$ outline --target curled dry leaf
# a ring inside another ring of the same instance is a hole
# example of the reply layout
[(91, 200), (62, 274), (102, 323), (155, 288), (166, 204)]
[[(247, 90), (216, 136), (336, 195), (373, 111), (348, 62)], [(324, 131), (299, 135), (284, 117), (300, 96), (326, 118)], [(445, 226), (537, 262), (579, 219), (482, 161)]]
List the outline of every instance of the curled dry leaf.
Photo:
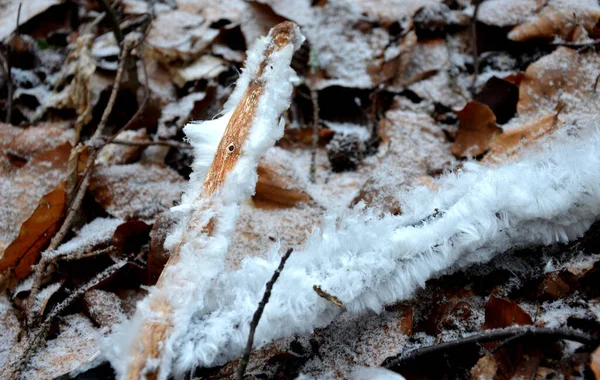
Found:
[(557, 37), (567, 41), (574, 41), (595, 33), (599, 21), (600, 23), (600, 6), (596, 0), (580, 0), (581, 4), (575, 5), (572, 1), (565, 4), (550, 4), (546, 6), (531, 20), (515, 27), (508, 35), (510, 39), (521, 42), (536, 39), (546, 39), (551, 40)]
[(459, 127), (455, 141), (451, 149), (452, 153), (457, 157), (473, 157), (478, 156), (484, 153), (489, 149), (490, 142), (503, 130), (496, 125), (496, 116), (489, 106), (475, 101), (470, 101), (462, 110), (457, 112), (459, 120)]
[(531, 146), (534, 142), (550, 133), (563, 124), (558, 119), (556, 114), (549, 114), (530, 121), (519, 127), (506, 130), (501, 134), (497, 135), (495, 139), (490, 144), (489, 151), (483, 159), (483, 162), (497, 163), (514, 161), (519, 157), (524, 148)]
[(66, 184), (65, 181), (56, 187), (53, 191), (45, 195), (40, 201), (32, 216), (24, 222), (18, 236), (6, 249), (0, 261), (0, 273), (4, 273), (9, 269), (14, 269), (17, 279), (23, 279), (31, 273), (31, 267), (37, 260), (41, 252), (46, 246), (54, 234), (58, 229), (63, 218), (66, 205), (66, 194), (65, 190)]

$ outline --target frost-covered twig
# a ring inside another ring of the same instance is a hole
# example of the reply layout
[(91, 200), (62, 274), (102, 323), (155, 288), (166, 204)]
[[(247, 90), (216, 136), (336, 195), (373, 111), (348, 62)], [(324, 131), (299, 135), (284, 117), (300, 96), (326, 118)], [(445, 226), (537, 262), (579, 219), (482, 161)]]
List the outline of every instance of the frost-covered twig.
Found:
[(185, 360), (184, 356), (175, 358), (175, 344), (185, 333), (197, 307), (204, 304), (203, 296), (223, 270), (229, 239), (235, 227), (239, 204), (253, 193), (257, 179), (256, 169), (261, 155), (282, 136), (284, 125), (280, 116), (289, 106), (294, 73), (290, 67), (291, 57), (304, 40), (298, 28), (294, 23), (284, 22), (274, 27), (266, 38), (260, 39), (249, 52), (245, 70), (239, 79), (235, 90), (226, 104), (222, 117), (205, 123), (188, 125), (185, 130), (195, 150), (195, 159), (189, 187), (182, 199), (182, 204), (176, 208), (181, 215), (180, 223), (167, 239), (165, 245), (172, 253), (156, 285), (139, 306), (131, 322), (117, 330), (114, 345), (108, 355), (120, 377), (129, 379), (150, 378), (166, 378), (171, 372), (174, 359)]
[(582, 332), (571, 328), (549, 328), (530, 326), (517, 327), (502, 329), (489, 330), (463, 338), (417, 349), (404, 354), (400, 354), (395, 357), (388, 358), (382, 365), (388, 368), (395, 368), (405, 363), (430, 354), (441, 353), (450, 350), (459, 348), (466, 345), (496, 341), (518, 337), (520, 338), (531, 337), (549, 338), (561, 340), (567, 340), (595, 346), (600, 342), (600, 338)]
[(293, 251), (291, 247), (282, 257), (278, 267), (269, 281), (266, 285), (266, 288), (262, 299), (256, 311), (250, 324), (250, 332), (248, 336), (248, 341), (237, 371), (237, 379), (239, 380), (243, 379), (246, 368), (248, 364), (253, 345), (255, 332), (265, 307), (269, 300), (273, 286), (279, 277), (285, 265), (285, 263)]
[(310, 94), (313, 110), (312, 142), (310, 167), (309, 178), (313, 184), (316, 180), (316, 158), (319, 136), (319, 116), (318, 93), (316, 90), (311, 89)]

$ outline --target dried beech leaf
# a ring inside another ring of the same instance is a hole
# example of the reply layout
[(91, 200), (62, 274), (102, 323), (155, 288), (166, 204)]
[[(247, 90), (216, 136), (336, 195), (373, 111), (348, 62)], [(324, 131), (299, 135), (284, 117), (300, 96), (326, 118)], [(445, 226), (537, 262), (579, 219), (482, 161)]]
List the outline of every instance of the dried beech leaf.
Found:
[(74, 142), (74, 134), (72, 129), (67, 129), (61, 124), (57, 123), (37, 125), (26, 128), (17, 127), (0, 122), (0, 149), (21, 157), (28, 159), (56, 148), (60, 145)]
[(4, 273), (7, 269), (14, 269), (17, 278), (22, 279), (31, 273), (31, 267), (37, 260), (41, 252), (46, 246), (60, 226), (60, 223), (63, 219), (66, 206), (66, 196), (65, 189), (66, 183), (62, 182), (51, 192), (42, 197), (35, 211), (22, 225), (18, 236), (6, 249), (0, 261), (0, 273)]
[(42, 13), (52, 6), (64, 2), (64, 0), (40, 0), (23, 2), (22, 0), (6, 0), (1, 2), (2, 11), (0, 17), (0, 40), (3, 40), (11, 34), (17, 27), (17, 15), (20, 8), (20, 16), (19, 20), (21, 25), (22, 25), (32, 18)]
[(563, 124), (557, 119), (556, 114), (548, 114), (524, 124), (520, 127), (507, 130), (497, 136), (490, 144), (490, 149), (482, 161), (494, 163), (513, 161), (518, 158), (523, 149), (531, 145), (539, 139), (547, 135), (554, 130)]
[(485, 322), (483, 326), (484, 329), (492, 329), (509, 327), (515, 325), (532, 325), (533, 322), (530, 316), (516, 303), (512, 301), (496, 297), (492, 295), (489, 299), (485, 306)]
[[(130, 220), (118, 226), (113, 234), (111, 245), (115, 247), (116, 255), (122, 255), (135, 254), (139, 253), (141, 248), (150, 242), (150, 235), (151, 226), (139, 220)], [(118, 259), (114, 256), (115, 263)]]
[(517, 107), (519, 114), (536, 111), (546, 102), (556, 105), (559, 100), (559, 96), (563, 93), (572, 92), (579, 84), (579, 55), (575, 50), (564, 47), (560, 47), (552, 53), (529, 65), (521, 82), (519, 89), (519, 101)]
[(83, 298), (86, 310), (93, 321), (98, 325), (102, 327), (109, 327), (125, 319), (125, 315), (121, 306), (121, 300), (113, 293), (106, 291), (97, 289), (87, 290)]
[(496, 135), (502, 132), (501, 128), (497, 127), (494, 112), (486, 105), (471, 100), (462, 110), (457, 112), (459, 120), (459, 127), (456, 139), (451, 149), (452, 153), (457, 157), (478, 156), (486, 152), (489, 148), (490, 143)]
[(498, 78), (494, 76), (487, 81), (482, 89), (473, 99), (473, 100), (486, 105), (494, 112), (498, 123), (503, 124), (509, 120), (515, 115), (517, 103), (519, 99), (519, 90), (518, 86), (508, 81)]
[(600, 7), (597, 2), (582, 0), (583, 4), (579, 7), (557, 7), (550, 5), (545, 7), (530, 21), (517, 26), (509, 32), (508, 36), (511, 40), (522, 42), (534, 39), (546, 39), (551, 40), (557, 37), (567, 41), (576, 41), (578, 36), (582, 33), (579, 27), (583, 28), (589, 34), (593, 33), (596, 26), (600, 20)]
[(311, 197), (299, 187), (289, 175), (289, 170), (275, 162), (269, 162), (262, 160), (259, 164), (257, 171), (258, 173), (258, 180), (255, 194), (253, 198), (257, 206), (264, 207), (270, 205), (277, 207), (291, 207), (301, 202), (307, 202), (311, 200)]
[(135, 218), (144, 219), (151, 218), (173, 206), (174, 202), (179, 200), (183, 188), (184, 180), (172, 168), (156, 165), (146, 165), (138, 163), (127, 165), (115, 165), (107, 167), (100, 167), (95, 170), (91, 179), (89, 189), (96, 200), (108, 213), (116, 217), (126, 219)]

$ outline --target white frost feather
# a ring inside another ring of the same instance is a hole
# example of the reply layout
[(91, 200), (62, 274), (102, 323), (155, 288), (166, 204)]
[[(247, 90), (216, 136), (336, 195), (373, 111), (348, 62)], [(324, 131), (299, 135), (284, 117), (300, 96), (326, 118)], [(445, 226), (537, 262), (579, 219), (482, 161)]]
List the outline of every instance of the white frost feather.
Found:
[[(239, 204), (253, 194), (257, 179), (257, 167), (260, 156), (282, 136), (284, 124), (279, 116), (288, 108), (292, 91), (291, 81), (296, 77), (290, 66), (292, 55), (302, 42), (300, 31), (296, 30), (295, 46), (289, 45), (269, 55), (269, 60), (260, 78), (263, 89), (249, 132), (235, 167), (227, 175), (223, 185), (210, 199), (203, 198), (203, 181), (216, 153), (217, 148), (235, 108), (241, 99), (252, 78), (256, 78), (260, 62), (264, 56), (270, 37), (260, 39), (248, 53), (246, 67), (238, 80), (236, 88), (225, 106), (222, 117), (208, 122), (189, 124), (184, 130), (194, 147), (195, 159), (188, 189), (183, 195), (181, 204), (173, 209), (180, 220), (165, 242), (165, 247), (171, 250), (185, 237), (179, 251), (179, 260), (173, 265), (167, 266), (162, 274), (165, 286), (151, 289), (148, 297), (137, 305), (136, 313), (130, 321), (115, 328), (115, 334), (107, 340), (105, 354), (121, 379), (125, 377), (133, 346), (139, 344), (137, 333), (142, 331), (141, 326), (148, 321), (170, 321), (171, 329), (169, 337), (163, 342), (160, 359), (146, 363), (144, 370), (149, 372), (159, 367), (158, 379), (164, 379), (171, 374), (173, 362), (183, 350), (180, 344), (186, 341), (186, 335), (193, 313), (206, 307), (214, 308), (213, 300), (205, 297), (223, 271), (229, 243), (228, 237), (232, 235), (238, 215)], [(167, 299), (171, 310), (169, 317), (154, 311), (151, 306), (156, 299)], [(191, 213), (202, 209), (202, 219), (196, 229), (187, 229)], [(209, 237), (201, 230), (212, 218), (215, 223), (212, 233)], [(185, 369), (191, 368), (197, 363), (188, 362)]]
[[(274, 288), (256, 332), (255, 343), (259, 346), (279, 338), (311, 331), (315, 328), (327, 325), (341, 310), (315, 293), (312, 285), (318, 285), (341, 300), (347, 311), (358, 313), (369, 309), (380, 311), (383, 305), (407, 298), (428, 279), (475, 263), (489, 261), (494, 255), (513, 248), (529, 245), (565, 242), (581, 236), (600, 215), (600, 133), (595, 119), (589, 131), (572, 129), (554, 135), (552, 143), (522, 161), (497, 168), (490, 168), (471, 162), (461, 172), (442, 178), (438, 193), (421, 187), (403, 195), (403, 216), (379, 216), (359, 207), (340, 217), (329, 215), (324, 218), (321, 229), (313, 232), (303, 250), (292, 255)], [(239, 270), (220, 274), (198, 299), (192, 322), (177, 344), (176, 372), (181, 374), (197, 366), (212, 366), (224, 363), (239, 356), (246, 344), (250, 321), (264, 291), (265, 284), (279, 263), (278, 247), (274, 247), (265, 258), (247, 258)], [(418, 222), (434, 212), (437, 207), (442, 214), (423, 222)]]

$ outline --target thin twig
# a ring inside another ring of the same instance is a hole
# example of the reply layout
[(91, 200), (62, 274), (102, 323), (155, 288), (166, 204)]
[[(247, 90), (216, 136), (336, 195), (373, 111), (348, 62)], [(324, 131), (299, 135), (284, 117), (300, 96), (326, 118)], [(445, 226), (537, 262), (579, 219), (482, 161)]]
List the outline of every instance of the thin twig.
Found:
[(552, 45), (556, 46), (573, 47), (577, 48), (578, 47), (590, 47), (598, 45), (600, 45), (600, 39), (596, 39), (586, 42), (577, 42), (561, 41), (553, 42)]
[(566, 328), (562, 329), (537, 327), (533, 326), (518, 327), (503, 329), (488, 330), (475, 335), (460, 339), (414, 350), (406, 354), (400, 354), (393, 358), (386, 359), (385, 368), (393, 368), (423, 356), (455, 349), (467, 345), (508, 339), (517, 336), (520, 338), (529, 337), (545, 337), (573, 341), (585, 344), (596, 345), (600, 342), (600, 338), (584, 333), (574, 329)]
[(100, 0), (100, 4), (104, 10), (108, 19), (108, 21), (112, 30), (118, 45), (120, 46), (123, 40), (123, 36), (120, 28), (118, 19), (114, 10), (110, 5), (107, 0)]
[(17, 359), (10, 365), (9, 369), (12, 373), (8, 378), (18, 378), (18, 375), (26, 365), (30, 358), (37, 350), (40, 341), (44, 338), (55, 319), (62, 313), (77, 299), (87, 292), (88, 289), (109, 277), (126, 264), (126, 261), (120, 261), (105, 269), (85, 284), (74, 291), (64, 300), (51, 310), (44, 320), (33, 332), (29, 334), (24, 346)]
[(111, 253), (116, 250), (114, 246), (110, 246), (104, 249), (100, 249), (87, 253), (81, 253), (77, 252), (77, 253), (72, 252), (61, 255), (56, 257), (55, 260), (66, 261), (73, 261), (88, 258), (96, 257), (102, 255)]
[(319, 116), (318, 93), (316, 90), (310, 89), (310, 95), (311, 99), (313, 108), (313, 122), (312, 139), (311, 156), (310, 169), (309, 176), (310, 182), (315, 183), (316, 179), (316, 157), (319, 135), (318, 137), (319, 127)]
[[(6, 64), (7, 86), (7, 94), (6, 111), (5, 122), (10, 125), (12, 118), (13, 99), (14, 93), (14, 87), (12, 75), (12, 55), (10, 41), (7, 45), (6, 54), (4, 60)], [(16, 22), (15, 35), (19, 35), (20, 23), (20, 17), (21, 13), (22, 3), (19, 3)]]
[(600, 80), (600, 74), (598, 74), (595, 80), (595, 82), (593, 88), (593, 93), (596, 94), (598, 86), (598, 84)]
[(156, 145), (163, 146), (167, 146), (179, 149), (192, 149), (192, 146), (188, 144), (182, 143), (175, 141), (162, 140), (154, 141), (132, 141), (118, 140), (114, 140), (110, 143), (113, 144), (125, 145), (134, 146), (145, 146), (143, 147)]
[(255, 331), (257, 327), (265, 307), (269, 300), (273, 286), (279, 277), (281, 272), (283, 269), (287, 260), (293, 251), (291, 247), (283, 256), (277, 269), (273, 274), (271, 279), (267, 282), (265, 291), (262, 299), (260, 302), (251, 322), (247, 345), (239, 365), (236, 378), (239, 380), (243, 379), (245, 371), (247, 367), (252, 349)]
[(92, 168), (100, 150), (106, 143), (102, 144), (102, 135), (105, 127), (114, 105), (121, 81), (125, 59), (128, 54), (129, 46), (122, 51), (119, 67), (116, 74), (111, 94), (107, 105), (105, 109), (100, 122), (94, 134), (87, 144), (90, 148), (90, 154), (88, 158), (81, 182), (78, 187), (75, 195), (67, 210), (66, 216), (59, 230), (53, 237), (48, 247), (43, 253), (39, 262), (35, 267), (31, 292), (30, 297), (34, 296), (38, 293), (47, 269), (53, 260), (47, 258), (47, 252), (54, 250), (59, 246), (70, 229), (77, 213), (82, 203), (89, 184)]
[(479, 74), (479, 59), (477, 45), (477, 18), (479, 10), (480, 5), (484, 0), (475, 0), (475, 7), (473, 17), (471, 21), (471, 37), (472, 49), (474, 72), (471, 88), (471, 93), (474, 93), (477, 79)]

